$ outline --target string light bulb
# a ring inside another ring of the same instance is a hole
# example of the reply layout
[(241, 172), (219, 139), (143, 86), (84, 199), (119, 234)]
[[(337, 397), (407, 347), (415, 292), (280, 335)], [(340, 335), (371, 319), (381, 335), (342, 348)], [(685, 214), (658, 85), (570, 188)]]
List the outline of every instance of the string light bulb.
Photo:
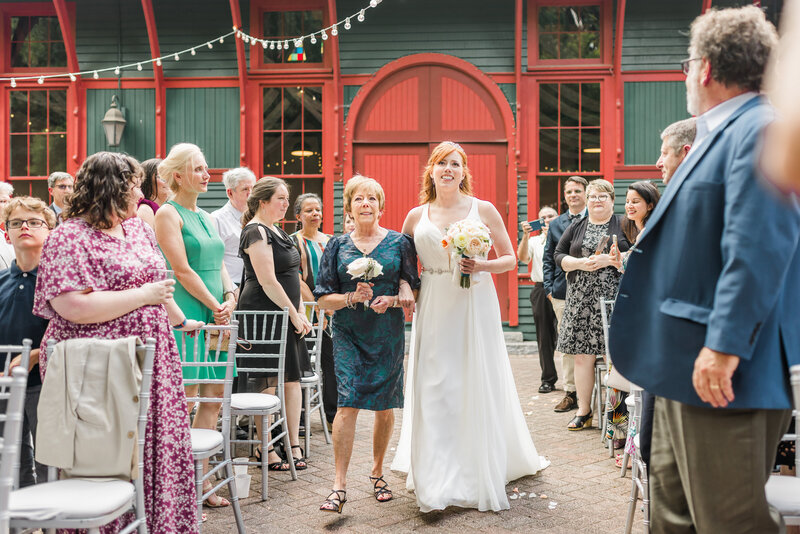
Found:
[(157, 58), (156, 61), (157, 66), (162, 66), (162, 62), (161, 58)]
[(40, 76), (37, 81), (38, 84), (41, 85), (44, 83), (44, 77), (42, 76)]
[(365, 17), (364, 12), (364, 10), (363, 9), (359, 11), (359, 13), (357, 17), (358, 22), (364, 22)]
[(371, 8), (376, 8), (378, 3), (377, 0), (370, 0), (369, 4)]
[(311, 45), (312, 44), (316, 44), (317, 42), (316, 36), (313, 33), (310, 38)]
[(174, 60), (177, 61), (181, 60), (180, 59), (180, 57), (178, 53), (177, 52), (174, 56)]
[(266, 41), (262, 41), (262, 47), (265, 49), (267, 49), (268, 45), (268, 42)]
[(121, 67), (117, 66), (114, 71), (114, 74), (118, 76), (120, 73), (120, 68)]
[(99, 79), (99, 76), (98, 71), (95, 70), (93, 74), (93, 78), (95, 79)]
[(72, 73), (70, 73), (69, 76), (71, 82), (75, 82), (76, 80), (76, 76)]
[(331, 29), (331, 35), (333, 36), (337, 36), (338, 34), (338, 29), (336, 25), (334, 25)]
[(345, 21), (344, 26), (345, 30), (350, 30), (351, 28), (351, 24), (350, 19), (348, 16)]
[(196, 55), (196, 51), (193, 47), (190, 52), (192, 56), (195, 56)]
[(142, 71), (142, 67), (141, 63), (138, 63), (137, 65), (137, 69), (138, 71)]
[(278, 50), (282, 50), (283, 48), (283, 43), (280, 41), (278, 41), (277, 44), (277, 48)]
[(220, 37), (219, 42), (221, 44), (225, 43), (224, 42), (224, 37)]
[(275, 42), (273, 41), (271, 41), (269, 47), (272, 50), (276, 49), (275, 48)]
[(15, 88), (17, 85), (16, 81), (13, 77), (10, 82), (10, 86), (13, 88)]
[(298, 48), (302, 47), (302, 39), (299, 38), (294, 41), (294, 45), (297, 49)]
[(209, 49), (213, 49), (213, 44), (210, 42), (208, 42), (207, 45)]
[(285, 50), (289, 50), (290, 46), (289, 47), (289, 42), (290, 41), (286, 40), (284, 42), (284, 48)]
[(324, 29), (323, 29), (321, 33), (321, 37), (323, 41), (326, 40), (327, 40), (328, 36)]

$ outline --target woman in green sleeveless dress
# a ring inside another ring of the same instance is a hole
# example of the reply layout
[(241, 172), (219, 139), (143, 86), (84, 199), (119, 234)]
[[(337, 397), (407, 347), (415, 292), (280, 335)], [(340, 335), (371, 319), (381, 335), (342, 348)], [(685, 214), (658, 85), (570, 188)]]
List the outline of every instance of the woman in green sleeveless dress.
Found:
[[(174, 270), (176, 279), (174, 298), (188, 318), (208, 323), (228, 324), (235, 306), (233, 286), (223, 262), (224, 245), (208, 213), (197, 207), (197, 196), (207, 190), (210, 178), (204, 156), (197, 146), (185, 142), (172, 147), (168, 156), (158, 167), (159, 175), (166, 180), (174, 195), (173, 199), (162, 206), (156, 214), (156, 236), (170, 269)], [(220, 404), (202, 403), (198, 408), (192, 427), (211, 429), (216, 428)], [(191, 383), (192, 378), (224, 378), (224, 367), (217, 367), (210, 370), (194, 367), (183, 367), (183, 378)], [(186, 396), (197, 396), (198, 391), (204, 397), (223, 397), (223, 385), (186, 386)], [(191, 362), (195, 342), (201, 344), (198, 354), (204, 354), (204, 339), (187, 337), (185, 359)], [(228, 500), (212, 494), (205, 503), (211, 507), (228, 506)], [(219, 358), (227, 358), (227, 352), (222, 352)], [(178, 343), (179, 352), (183, 349), (179, 338)]]

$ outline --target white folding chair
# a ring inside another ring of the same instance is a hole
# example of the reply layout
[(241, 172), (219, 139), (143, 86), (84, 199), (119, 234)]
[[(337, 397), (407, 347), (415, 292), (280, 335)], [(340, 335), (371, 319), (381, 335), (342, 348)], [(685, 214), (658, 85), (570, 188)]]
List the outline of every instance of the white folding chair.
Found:
[[(262, 473), (262, 502), (268, 498), (268, 453), (270, 446), (282, 440), (285, 449), (291, 457), (291, 447), (289, 439), (284, 390), (284, 376), (287, 336), (290, 326), (288, 307), (280, 311), (235, 311), (234, 315), (240, 326), (240, 338), (250, 349), (240, 351), (237, 355), (237, 365), (241, 378), (250, 373), (257, 375), (267, 373), (277, 375), (275, 395), (264, 393), (236, 393), (231, 396), (232, 414), (236, 416), (249, 416), (251, 427), (255, 417), (261, 417), (261, 439), (252, 439), (252, 428), (248, 430), (250, 439), (244, 440), (231, 439), (232, 443), (243, 443), (249, 446), (261, 444), (261, 462), (247, 461), (247, 466), (260, 466)], [(288, 461), (292, 480), (297, 479), (294, 461)], [(269, 423), (274, 414), (275, 420)]]
[(797, 451), (800, 451), (800, 418), (797, 414), (800, 410), (800, 364), (790, 367), (792, 389), (795, 409), (793, 413), (795, 424), (795, 434), (785, 434), (782, 440), (795, 442), (795, 476), (771, 476), (765, 487), (767, 500), (771, 506), (775, 507), (780, 513), (787, 525), (800, 525), (800, 463), (797, 459)]
[(319, 411), (320, 418), (326, 443), (330, 444), (331, 440), (327, 425), (327, 421), (322, 400), (322, 371), (321, 367), (323, 334), (323, 312), (320, 311), (317, 302), (304, 302), (307, 312), (313, 321), (312, 330), (305, 338), (307, 345), (310, 360), (314, 369), (314, 375), (307, 377), (302, 377), (300, 383), (303, 393), (304, 407), (305, 447), (304, 454), (305, 458), (310, 458), (310, 424), (312, 412)]
[[(220, 488), (227, 484), (231, 497), (230, 501), (232, 506), (238, 531), (241, 534), (245, 532), (233, 473), (230, 437), (231, 417), (231, 400), (234, 364), (236, 355), (238, 326), (237, 321), (231, 321), (230, 325), (206, 325), (194, 335), (204, 335), (204, 353), (202, 358), (199, 353), (200, 343), (192, 343), (192, 357), (190, 362), (187, 356), (187, 337), (190, 333), (184, 332), (181, 338), (182, 366), (200, 369), (199, 376), (204, 368), (209, 376), (215, 376), (215, 370), (224, 369), (224, 378), (198, 378), (184, 379), (184, 386), (203, 385), (223, 385), (223, 398), (198, 396), (186, 398), (187, 402), (221, 404), (221, 432), (217, 430), (196, 428), (191, 429), (192, 450), (195, 470), (198, 530), (202, 529), (202, 516), (203, 502)], [(220, 482), (204, 493), (203, 488), (205, 482), (223, 471), (226, 473)], [(203, 462), (219, 454), (223, 455), (221, 460), (204, 474)], [(220, 342), (212, 354), (210, 350), (211, 336), (212, 332), (218, 332)], [(223, 347), (222, 341), (226, 333), (230, 334), (227, 347)], [(227, 357), (225, 361), (221, 361), (220, 354), (227, 350)]]
[[(21, 354), (20, 367), (26, 370), (26, 374), (29, 367), (30, 357), (30, 353), (32, 349), (32, 340), (25, 337), (21, 345), (0, 345), (0, 358), (4, 358), (3, 376), (8, 376), (9, 367), (12, 359)], [(17, 464), (13, 470), (13, 485), (12, 489), (17, 489), (19, 485), (19, 475), (21, 456), (21, 451), (16, 456)]]
[(4, 406), (4, 410), (0, 411), (0, 420), (3, 424), (2, 440), (0, 438), (0, 533), (8, 533), (10, 526), (11, 513), (9, 503), (19, 470), (20, 443), (23, 423), (23, 415), (28, 372), (26, 366), (21, 366), (14, 369), (10, 377), (6, 372), (0, 379), (0, 400)]
[[(155, 339), (148, 338), (145, 344), (136, 347), (142, 376), (140, 389), (137, 428), (137, 444), (138, 477), (132, 481), (84, 478), (76, 478), (52, 481), (31, 486), (12, 492), (10, 502), (10, 526), (14, 528), (35, 529), (88, 529), (90, 534), (99, 533), (99, 528), (133, 509), (135, 519), (119, 532), (126, 534), (138, 530), (139, 534), (146, 534), (147, 530), (144, 502), (143, 482), (145, 438), (155, 346)], [(49, 340), (46, 349), (49, 359), (52, 355), (56, 342)]]
[[(632, 425), (637, 430), (633, 438), (634, 454), (631, 460), (632, 464), (631, 472), (632, 484), (624, 534), (630, 534), (632, 528), (639, 494), (641, 494), (644, 520), (643, 525), (645, 534), (649, 533), (649, 493), (647, 464), (642, 459), (640, 446), (641, 426), (641, 418), (643, 406), (640, 387), (632, 387), (631, 393), (626, 401), (630, 400), (629, 407), (629, 414), (633, 414)], [(622, 472), (623, 478), (627, 467), (628, 455), (626, 451), (623, 457)]]

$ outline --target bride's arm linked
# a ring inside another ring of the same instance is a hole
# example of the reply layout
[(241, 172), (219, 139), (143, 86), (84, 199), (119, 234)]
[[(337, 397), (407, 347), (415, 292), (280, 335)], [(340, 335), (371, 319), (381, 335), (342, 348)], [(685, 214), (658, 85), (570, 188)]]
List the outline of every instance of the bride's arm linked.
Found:
[(502, 273), (512, 270), (516, 267), (517, 261), (511, 241), (502, 218), (496, 208), (490, 202), (479, 200), (479, 214), (482, 221), (490, 230), (494, 248), (497, 257), (492, 260), (476, 258), (462, 258), (460, 262), (461, 271), (466, 274), (471, 274), (479, 272)]

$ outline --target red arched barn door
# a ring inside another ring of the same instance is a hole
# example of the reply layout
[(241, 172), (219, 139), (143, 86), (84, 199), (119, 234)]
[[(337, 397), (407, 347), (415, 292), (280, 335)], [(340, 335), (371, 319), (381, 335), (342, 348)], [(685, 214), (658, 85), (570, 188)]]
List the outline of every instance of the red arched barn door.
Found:
[[(476, 75), (483, 76), (475, 67), (455, 58), (431, 54), (418, 56), (433, 56), (437, 61), (425, 62), (410, 56), (386, 65), (357, 95), (348, 120), (352, 134), (352, 157), (345, 171), (363, 174), (377, 179), (385, 189), (387, 203), (381, 225), (399, 231), (408, 211), (419, 203), (418, 197), (422, 172), (432, 149), (442, 140), (458, 142), (468, 154), (468, 164), (472, 173), (474, 194), (493, 203), (504, 218), (508, 215), (508, 144), (506, 122), (496, 97), (485, 86), (487, 80), (478, 80)], [(495, 277), (503, 319), (508, 320), (510, 279), (508, 274)]]

